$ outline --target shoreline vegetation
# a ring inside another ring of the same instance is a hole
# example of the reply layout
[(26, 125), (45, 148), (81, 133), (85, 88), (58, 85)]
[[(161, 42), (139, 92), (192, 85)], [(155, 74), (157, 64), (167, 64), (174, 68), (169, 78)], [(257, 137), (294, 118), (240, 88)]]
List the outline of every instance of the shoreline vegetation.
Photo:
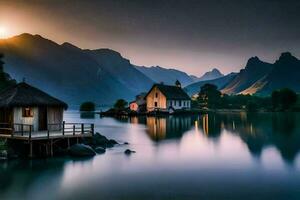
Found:
[(192, 96), (192, 104), (191, 109), (184, 109), (176, 110), (171, 113), (170, 112), (157, 109), (153, 111), (145, 111), (139, 112), (130, 110), (125, 100), (118, 100), (114, 106), (114, 107), (106, 111), (100, 112), (100, 116), (118, 117), (129, 116), (154, 116), (177, 115), (185, 115), (202, 114), (212, 112), (282, 112), (300, 112), (300, 95), (290, 89), (286, 88), (276, 90), (272, 92), (271, 96), (259, 96), (247, 94), (243, 94), (233, 95), (222, 94), (215, 85), (211, 84), (204, 84), (200, 89), (199, 94)]

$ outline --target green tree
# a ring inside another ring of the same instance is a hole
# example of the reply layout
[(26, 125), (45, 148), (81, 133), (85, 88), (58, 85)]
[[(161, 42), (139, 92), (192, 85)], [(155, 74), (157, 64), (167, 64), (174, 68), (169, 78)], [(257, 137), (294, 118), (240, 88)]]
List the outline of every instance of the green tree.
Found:
[(201, 87), (198, 99), (200, 102), (200, 104), (206, 105), (210, 108), (218, 108), (221, 103), (221, 92), (216, 88), (218, 87), (212, 84), (206, 84)]
[(119, 99), (115, 102), (114, 107), (116, 110), (123, 110), (127, 107), (128, 103), (128, 102), (123, 99)]
[(12, 79), (11, 79), (10, 75), (4, 72), (3, 67), (4, 69), (4, 64), (5, 64), (3, 60), (4, 56), (1, 52), (0, 55), (0, 91), (4, 89), (9, 86), (16, 84), (16, 81)]
[(285, 88), (280, 90), (272, 92), (272, 100), (273, 108), (275, 109), (286, 110), (288, 109), (297, 102), (297, 98), (298, 98), (296, 93), (292, 90), (287, 88)]
[(80, 106), (80, 111), (85, 111), (90, 112), (95, 111), (95, 108), (96, 106), (94, 102), (87, 101), (87, 102), (82, 103)]

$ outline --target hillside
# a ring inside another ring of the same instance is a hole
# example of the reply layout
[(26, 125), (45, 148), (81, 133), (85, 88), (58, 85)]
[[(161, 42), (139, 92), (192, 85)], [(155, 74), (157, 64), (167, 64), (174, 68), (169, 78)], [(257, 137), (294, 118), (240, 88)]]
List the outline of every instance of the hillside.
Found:
[(267, 75), (271, 71), (273, 67), (272, 64), (261, 61), (258, 57), (253, 57), (248, 60), (248, 61), (244, 69), (240, 70), (240, 71), (233, 80), (228, 83), (222, 90), (223, 93), (232, 94), (242, 93), (242, 92), (246, 90), (258, 81), (260, 80)]

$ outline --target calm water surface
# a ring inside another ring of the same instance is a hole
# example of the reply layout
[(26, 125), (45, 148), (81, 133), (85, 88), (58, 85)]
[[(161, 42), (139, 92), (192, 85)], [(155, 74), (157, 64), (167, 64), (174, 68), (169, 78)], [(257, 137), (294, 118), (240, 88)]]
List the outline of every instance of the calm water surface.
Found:
[[(131, 145), (121, 145), (108, 150), (106, 154), (83, 160), (76, 160), (69, 158), (56, 158), (44, 160), (22, 161), (17, 160), (4, 163), (0, 163), (0, 199), (127, 199), (131, 200), (150, 199), (289, 199), (300, 199), (300, 114), (291, 113), (271, 114), (247, 114), (243, 113), (229, 114), (212, 114), (200, 116), (194, 116), (159, 118), (135, 118), (118, 120), (111, 118), (103, 118), (81, 119), (79, 114), (75, 112), (69, 112), (64, 115), (67, 122), (94, 122), (96, 130), (110, 138), (114, 138), (120, 142), (129, 142)], [(126, 156), (123, 152), (127, 147), (138, 152), (130, 156)]]

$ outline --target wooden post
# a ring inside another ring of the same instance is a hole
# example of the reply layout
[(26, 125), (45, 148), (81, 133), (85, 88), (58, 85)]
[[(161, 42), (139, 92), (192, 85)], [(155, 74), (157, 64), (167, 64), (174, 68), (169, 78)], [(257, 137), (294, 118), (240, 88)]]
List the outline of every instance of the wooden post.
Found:
[(49, 128), (47, 131), (47, 136), (49, 140), (50, 137), (50, 133)]
[(73, 137), (75, 134), (75, 123), (73, 126)]
[(25, 125), (21, 124), (21, 133), (22, 137), (24, 134), (24, 131), (23, 133), (24, 129), (24, 126)]
[(62, 128), (62, 133), (64, 137), (65, 134), (65, 121), (63, 121)]
[(92, 136), (94, 136), (94, 124), (91, 124), (91, 128)]
[(11, 137), (14, 137), (14, 124), (12, 124), (12, 128)]
[(82, 122), (81, 127), (81, 133), (84, 134), (84, 124)]
[(29, 140), (31, 140), (31, 135), (32, 129), (32, 125), (29, 125)]

